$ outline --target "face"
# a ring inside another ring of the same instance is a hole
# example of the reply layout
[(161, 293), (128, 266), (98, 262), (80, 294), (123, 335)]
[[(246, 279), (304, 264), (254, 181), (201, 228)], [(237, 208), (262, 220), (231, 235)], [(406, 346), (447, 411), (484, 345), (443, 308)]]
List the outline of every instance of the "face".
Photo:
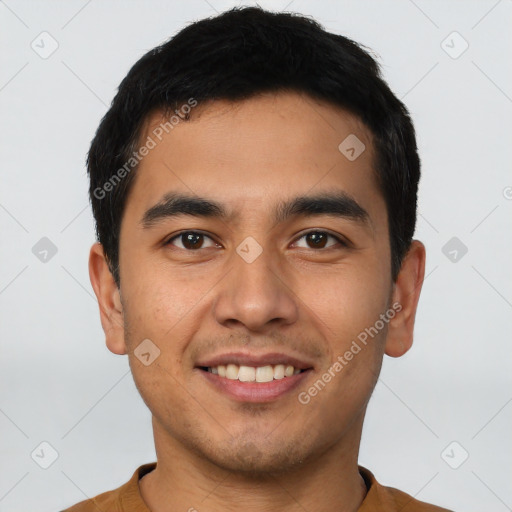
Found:
[[(357, 424), (359, 428), (386, 349), (393, 345), (393, 328), (399, 329), (400, 315), (392, 305), (398, 293), (391, 277), (387, 208), (374, 178), (372, 139), (368, 130), (354, 115), (298, 94), (268, 94), (238, 103), (219, 101), (194, 108), (190, 120), (180, 122), (160, 139), (142, 160), (125, 207), (120, 236), (120, 302), (115, 300), (110, 320), (117, 310), (122, 320), (115, 325), (102, 316), (110, 350), (128, 354), (136, 385), (153, 415), (156, 444), (178, 444), (221, 468), (252, 473), (287, 470), (339, 447)], [(366, 148), (354, 161), (337, 148), (352, 133)], [(142, 142), (165, 120), (157, 113), (148, 119)], [(101, 279), (91, 270), (96, 293), (111, 276), (103, 271)]]

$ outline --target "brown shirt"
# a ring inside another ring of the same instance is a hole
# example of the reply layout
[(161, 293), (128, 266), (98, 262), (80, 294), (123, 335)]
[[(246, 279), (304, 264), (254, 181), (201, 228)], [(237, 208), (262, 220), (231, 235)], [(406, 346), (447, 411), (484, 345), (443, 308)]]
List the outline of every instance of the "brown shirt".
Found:
[[(62, 512), (150, 512), (142, 498), (139, 487), (139, 480), (146, 474), (156, 468), (156, 463), (149, 463), (139, 467), (128, 482), (114, 490), (103, 493), (91, 499), (83, 501)], [(367, 494), (357, 512), (452, 512), (447, 509), (428, 504), (416, 500), (406, 493), (393, 488), (380, 485), (370, 471), (359, 465), (359, 471), (365, 481), (368, 490)]]

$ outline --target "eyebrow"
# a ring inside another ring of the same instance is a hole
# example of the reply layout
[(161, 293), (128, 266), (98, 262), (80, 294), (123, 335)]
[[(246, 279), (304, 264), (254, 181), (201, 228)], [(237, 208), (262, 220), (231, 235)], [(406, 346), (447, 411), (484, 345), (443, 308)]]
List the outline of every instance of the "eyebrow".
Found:
[[(291, 218), (299, 216), (310, 217), (326, 215), (355, 221), (371, 228), (371, 221), (368, 213), (353, 197), (342, 191), (335, 192), (328, 192), (310, 196), (299, 196), (287, 201), (278, 203), (273, 212), (273, 220), (275, 224), (282, 223)], [(228, 212), (224, 205), (214, 200), (196, 196), (172, 192), (164, 195), (160, 201), (145, 212), (141, 220), (143, 228), (148, 229), (170, 218), (186, 215), (201, 218), (216, 218), (225, 221), (237, 216), (235, 213)]]

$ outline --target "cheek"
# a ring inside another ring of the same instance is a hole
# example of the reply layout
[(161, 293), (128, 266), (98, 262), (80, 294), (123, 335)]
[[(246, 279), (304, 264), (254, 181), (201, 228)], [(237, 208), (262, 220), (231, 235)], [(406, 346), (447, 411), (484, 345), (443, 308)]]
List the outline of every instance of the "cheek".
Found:
[(316, 380), (310, 384), (309, 388), (301, 390), (306, 394), (301, 397), (308, 402), (310, 417), (321, 417), (326, 424), (337, 425), (341, 431), (349, 427), (350, 420), (359, 417), (359, 413), (363, 413), (377, 381), (381, 367), (388, 324), (380, 320), (380, 315), (386, 313), (388, 288), (370, 283), (367, 287), (364, 281), (347, 277), (344, 281), (344, 288), (318, 298), (312, 309), (322, 313), (323, 322), (318, 325), (324, 334), (329, 353), (329, 359), (319, 371)]
[[(135, 333), (140, 337), (153, 339), (164, 347), (169, 345), (169, 340), (178, 338), (184, 324), (183, 320), (195, 314), (196, 309), (200, 309), (211, 285), (207, 280), (188, 279), (186, 275), (186, 269), (181, 272), (167, 268), (160, 264), (156, 263), (145, 268), (140, 267), (137, 271), (126, 272), (127, 279), (123, 283), (122, 292), (126, 300), (125, 309), (125, 317), (130, 325), (130, 333)], [(174, 340), (172, 346), (177, 347)]]
[(391, 290), (390, 283), (387, 275), (380, 271), (379, 267), (374, 265), (363, 266), (347, 265), (342, 268), (323, 276), (316, 275), (302, 282), (302, 290), (299, 294), (321, 322), (326, 337), (331, 340), (331, 346), (335, 356), (344, 351), (346, 346), (362, 332), (373, 325), (387, 309), (389, 297)]
[(171, 369), (165, 355), (161, 354), (150, 366), (145, 366), (136, 358), (130, 356), (130, 366), (134, 381), (141, 397), (153, 416), (163, 425), (169, 426), (174, 430), (183, 430), (188, 418), (193, 417), (194, 401), (190, 399), (190, 395), (181, 383), (182, 377), (179, 366)]
[[(125, 324), (125, 340), (127, 345), (134, 378), (141, 388), (141, 394), (158, 393), (157, 385), (159, 381), (177, 385), (177, 381), (183, 381), (185, 377), (184, 372), (188, 371), (189, 358), (187, 348), (195, 333), (201, 324), (199, 319), (206, 318), (209, 296), (212, 285), (207, 279), (191, 280), (185, 275), (178, 276), (176, 271), (171, 272), (156, 263), (145, 270), (140, 269), (128, 276), (123, 285)], [(158, 355), (150, 366), (146, 367), (137, 358), (138, 348), (143, 340), (149, 340), (157, 347), (153, 349)], [(147, 371), (154, 366), (156, 371)]]
[[(189, 324), (204, 291), (189, 285), (181, 280), (168, 278), (162, 269), (154, 268), (131, 274), (131, 281), (125, 280), (125, 292), (128, 297), (124, 308), (126, 329), (125, 333), (126, 343), (129, 349), (129, 360), (133, 378), (141, 396), (148, 407), (157, 418), (174, 418), (176, 410), (184, 411), (188, 409), (187, 398), (181, 383), (184, 379), (184, 353), (191, 337)], [(150, 340), (149, 349), (145, 350), (151, 355), (145, 360), (138, 348), (143, 340)], [(151, 361), (146, 365), (147, 359)]]

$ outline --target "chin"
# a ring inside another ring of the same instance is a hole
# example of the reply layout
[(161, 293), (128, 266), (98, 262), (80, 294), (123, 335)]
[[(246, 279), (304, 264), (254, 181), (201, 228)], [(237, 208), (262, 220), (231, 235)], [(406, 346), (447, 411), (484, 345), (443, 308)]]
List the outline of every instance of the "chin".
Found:
[(207, 453), (203, 452), (202, 456), (221, 469), (254, 479), (259, 478), (263, 479), (268, 478), (269, 473), (276, 474), (289, 472), (300, 467), (306, 459), (311, 456), (300, 442), (294, 442), (288, 437), (286, 441), (276, 440), (271, 443), (263, 438), (259, 442), (245, 439), (231, 440), (225, 445), (219, 444), (213, 453), (209, 444)]

